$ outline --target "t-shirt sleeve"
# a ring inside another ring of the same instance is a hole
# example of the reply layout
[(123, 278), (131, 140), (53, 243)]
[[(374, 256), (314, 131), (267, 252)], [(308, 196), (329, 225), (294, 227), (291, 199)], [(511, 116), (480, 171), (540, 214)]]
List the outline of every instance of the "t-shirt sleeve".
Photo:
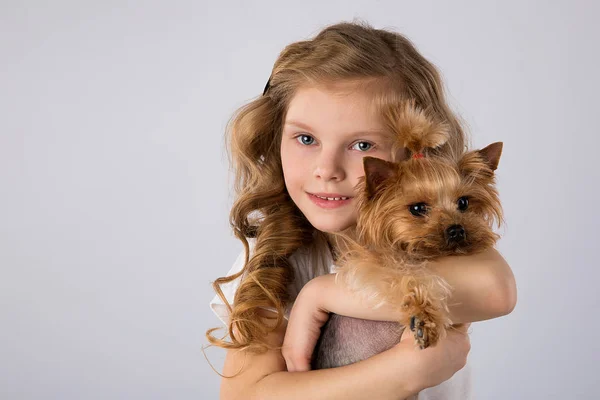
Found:
[[(228, 326), (229, 314), (229, 310), (217, 293), (210, 302), (210, 307), (217, 317), (221, 320), (224, 325)], [(220, 286), (221, 289), (225, 297), (232, 307), (233, 303), (235, 292), (239, 286), (242, 276), (241, 276), (236, 279)], [(232, 275), (238, 272), (244, 267), (245, 257), (245, 249), (242, 249), (226, 276)]]
[[(218, 294), (215, 294), (209, 305), (211, 309), (219, 319), (225, 326), (228, 326), (230, 314), (227, 307)], [(234, 302), (234, 297), (235, 293), (246, 274), (244, 274), (234, 280), (220, 286), (222, 292), (229, 303), (233, 308)], [(232, 275), (242, 270), (244, 266), (245, 258), (245, 249), (242, 249), (226, 276)], [(252, 256), (256, 238), (248, 238), (250, 257)], [(287, 321), (289, 317), (293, 303), (287, 305), (284, 315)], [(263, 307), (261, 308), (276, 312), (276, 308)]]

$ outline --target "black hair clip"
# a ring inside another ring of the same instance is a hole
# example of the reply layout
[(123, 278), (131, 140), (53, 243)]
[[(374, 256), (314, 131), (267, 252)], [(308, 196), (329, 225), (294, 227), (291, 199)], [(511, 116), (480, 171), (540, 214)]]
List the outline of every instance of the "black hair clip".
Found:
[(270, 86), (271, 77), (270, 77), (267, 82), (264, 88), (263, 92), (263, 96), (265, 95)]

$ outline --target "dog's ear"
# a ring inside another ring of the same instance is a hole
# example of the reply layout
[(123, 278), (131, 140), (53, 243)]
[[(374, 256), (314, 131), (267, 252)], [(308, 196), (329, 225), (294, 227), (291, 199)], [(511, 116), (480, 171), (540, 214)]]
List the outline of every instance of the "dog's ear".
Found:
[(490, 167), (492, 171), (496, 171), (502, 152), (503, 146), (503, 142), (495, 142), (482, 149), (478, 151), (479, 153), (484, 159)]
[(398, 163), (406, 160), (410, 158), (410, 150), (405, 147), (401, 147), (395, 151), (394, 158), (394, 162)]
[(480, 150), (472, 150), (465, 153), (460, 159), (458, 163), (459, 170), (462, 176), (474, 182), (477, 181), (481, 183), (486, 182), (493, 178), (502, 152), (503, 142), (495, 142)]
[(395, 163), (390, 162), (377, 158), (367, 156), (363, 158), (363, 163), (365, 174), (367, 195), (370, 197), (374, 195), (383, 183), (390, 178), (396, 175), (397, 171), (397, 167)]

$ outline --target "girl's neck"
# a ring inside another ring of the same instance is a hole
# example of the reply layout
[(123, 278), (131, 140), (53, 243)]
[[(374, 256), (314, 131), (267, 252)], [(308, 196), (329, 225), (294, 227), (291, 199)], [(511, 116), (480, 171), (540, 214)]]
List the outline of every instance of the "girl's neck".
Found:
[(342, 235), (334, 233), (323, 232), (324, 234), (334, 259), (336, 259), (340, 252), (339, 250), (342, 246), (344, 242), (343, 234), (353, 239), (357, 238), (356, 237), (356, 226), (352, 224), (352, 226), (342, 231), (341, 230)]

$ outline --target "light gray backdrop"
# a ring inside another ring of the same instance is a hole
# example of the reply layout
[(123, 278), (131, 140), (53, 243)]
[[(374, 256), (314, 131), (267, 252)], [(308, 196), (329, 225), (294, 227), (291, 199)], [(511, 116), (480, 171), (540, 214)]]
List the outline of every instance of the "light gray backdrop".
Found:
[[(0, 15), (0, 399), (218, 399), (219, 376), (210, 369), (201, 352), (206, 329), (220, 324), (207, 305), (214, 294), (209, 282), (226, 273), (242, 246), (230, 233), (227, 214), (232, 201), (222, 137), (227, 120), (236, 108), (261, 93), (276, 57), (286, 44), (312, 36), (327, 24), (357, 17), (404, 33), (441, 69), (455, 108), (468, 122), (475, 147), (502, 140), (506, 146), (497, 175), (507, 222), (499, 248), (512, 267), (518, 282), (518, 306), (509, 317), (473, 324), (471, 356), (477, 399), (600, 399), (598, 386), (598, 255), (598, 110), (599, 106), (598, 5), (591, 1), (377, 1), (306, 1), (298, 2), (1, 1)], [(225, 352), (211, 347), (206, 353), (220, 370)]]

